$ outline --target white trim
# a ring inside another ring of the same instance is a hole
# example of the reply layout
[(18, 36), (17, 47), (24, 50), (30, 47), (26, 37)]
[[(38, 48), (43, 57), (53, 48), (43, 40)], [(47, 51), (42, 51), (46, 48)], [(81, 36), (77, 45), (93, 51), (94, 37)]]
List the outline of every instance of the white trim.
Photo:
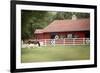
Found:
[[(94, 64), (94, 10), (92, 9), (78, 8), (63, 7), (57, 7), (43, 6), (28, 5), (16, 5), (17, 9), (16, 7), (16, 67), (17, 69), (22, 68), (31, 68), (46, 67), (61, 66), (66, 66), (79, 65)], [(40, 63), (42, 62), (36, 63), (21, 63), (21, 11), (22, 9), (29, 10), (38, 10), (53, 11), (60, 11), (75, 12), (81, 12), (85, 13), (83, 12), (90, 13), (90, 36), (91, 34), (90, 39), (90, 48), (91, 46), (90, 55), (90, 60), (86, 60), (74, 61), (66, 61), (52, 62), (44, 62)]]

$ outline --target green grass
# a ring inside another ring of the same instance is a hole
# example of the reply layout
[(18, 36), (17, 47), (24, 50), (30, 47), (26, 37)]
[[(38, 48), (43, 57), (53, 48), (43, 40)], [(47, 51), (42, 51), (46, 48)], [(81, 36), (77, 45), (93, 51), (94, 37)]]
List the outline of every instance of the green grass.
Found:
[(72, 45), (70, 46), (50, 46), (46, 47), (48, 46), (44, 47), (46, 46), (42, 47), (37, 47), (29, 49), (30, 48), (22, 48), (21, 51), (21, 62), (23, 63), (38, 62), (43, 62), (47, 61), (45, 62), (50, 61), (61, 61), (76, 60), (86, 60), (90, 58), (90, 46), (88, 45), (75, 45), (77, 46)]

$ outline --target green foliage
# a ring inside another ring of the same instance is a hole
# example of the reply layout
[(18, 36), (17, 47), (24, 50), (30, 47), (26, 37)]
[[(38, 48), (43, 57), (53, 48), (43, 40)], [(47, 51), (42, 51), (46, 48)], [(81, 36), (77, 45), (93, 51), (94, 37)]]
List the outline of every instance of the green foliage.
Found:
[(22, 10), (21, 13), (21, 36), (23, 37), (20, 37), (24, 40), (25, 39), (32, 38), (34, 35), (34, 31), (37, 29), (42, 29), (51, 23), (52, 21), (56, 20), (60, 19), (58, 20), (63, 19), (71, 19), (71, 18), (74, 13), (77, 17), (78, 18), (88, 18), (91, 16), (87, 13), (83, 13), (71, 12), (54, 12), (42, 11), (38, 11), (26, 10)]
[(55, 19), (71, 19), (72, 17), (72, 15), (76, 15), (78, 19), (79, 18), (89, 18), (90, 17), (89, 13), (85, 13), (73, 12), (57, 12), (56, 17), (55, 15)]
[(22, 32), (22, 39), (31, 38), (33, 33), (34, 33), (35, 29), (39, 28), (43, 28), (43, 26), (44, 26), (42, 22), (45, 20), (46, 14), (48, 12), (42, 11), (43, 12), (39, 11), (31, 11), (23, 10), (21, 11), (21, 15), (22, 19), (21, 17), (22, 23), (21, 21), (22, 28), (21, 32), (22, 30), (21, 34)]
[(72, 15), (72, 13), (70, 12), (58, 12), (55, 17), (55, 19), (71, 19)]

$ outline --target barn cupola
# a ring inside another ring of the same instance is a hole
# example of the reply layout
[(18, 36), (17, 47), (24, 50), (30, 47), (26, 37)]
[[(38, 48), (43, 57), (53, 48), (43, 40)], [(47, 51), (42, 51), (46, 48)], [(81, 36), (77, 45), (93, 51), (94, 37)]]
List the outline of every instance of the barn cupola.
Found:
[(77, 17), (74, 13), (72, 16), (72, 20), (76, 20), (77, 18)]

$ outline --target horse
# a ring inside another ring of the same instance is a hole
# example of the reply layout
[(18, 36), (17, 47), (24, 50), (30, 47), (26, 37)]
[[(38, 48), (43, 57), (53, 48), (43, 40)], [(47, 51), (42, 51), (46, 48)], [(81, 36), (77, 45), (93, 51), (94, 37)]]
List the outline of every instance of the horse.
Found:
[(26, 43), (31, 44), (37, 45), (37, 43), (40, 48), (40, 42), (38, 41), (32, 40), (30, 40)]
[(39, 46), (40, 48), (40, 42), (36, 40), (28, 40), (23, 42), (22, 40), (22, 48), (31, 48)]

